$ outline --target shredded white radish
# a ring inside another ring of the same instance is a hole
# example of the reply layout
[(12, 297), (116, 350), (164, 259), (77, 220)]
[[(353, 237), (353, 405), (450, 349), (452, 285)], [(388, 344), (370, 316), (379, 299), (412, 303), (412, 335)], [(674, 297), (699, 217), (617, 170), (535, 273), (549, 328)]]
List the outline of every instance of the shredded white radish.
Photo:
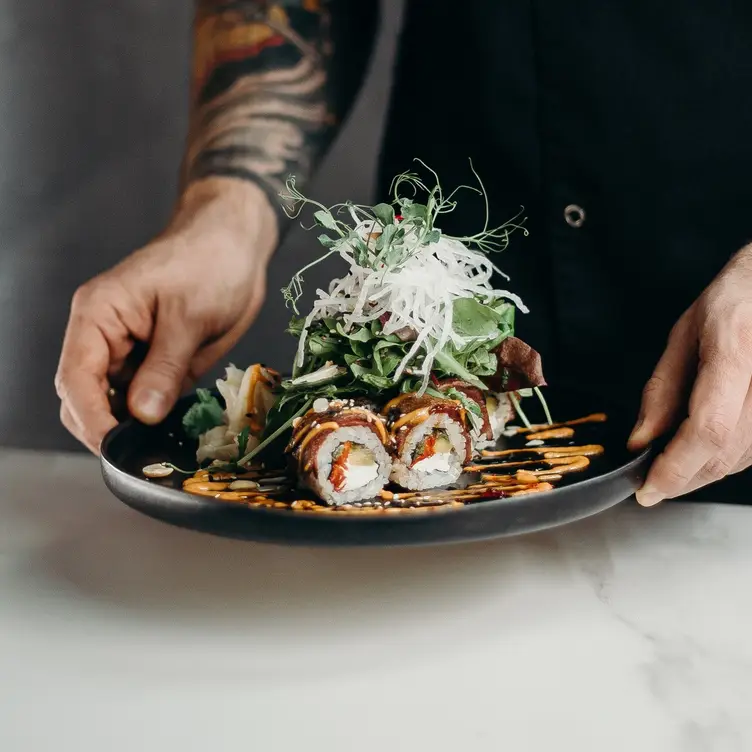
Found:
[[(467, 247), (457, 239), (442, 237), (436, 242), (421, 245), (417, 237), (413, 239), (414, 245), (406, 260), (396, 268), (361, 266), (356, 262), (354, 252), (347, 240), (341, 240), (336, 250), (349, 267), (348, 275), (331, 282), (328, 291), (319, 289), (311, 311), (305, 320), (297, 354), (297, 365), (303, 365), (308, 330), (315, 321), (328, 317), (342, 316), (346, 328), (380, 319), (388, 314), (383, 327), (384, 334), (389, 335), (408, 328), (416, 333), (416, 339), (393, 375), (397, 381), (410, 365), (412, 373), (423, 377), (422, 390), (426, 387), (437, 354), (450, 343), (459, 350), (474, 340), (462, 336), (453, 329), (453, 304), (456, 299), (475, 298), (487, 301), (507, 299), (523, 312), (528, 311), (520, 298), (509, 291), (494, 289), (491, 280), (496, 268), (484, 253)], [(355, 231), (366, 241), (370, 234), (381, 230), (379, 224), (369, 220), (358, 224)], [(418, 368), (414, 362), (422, 356)]]

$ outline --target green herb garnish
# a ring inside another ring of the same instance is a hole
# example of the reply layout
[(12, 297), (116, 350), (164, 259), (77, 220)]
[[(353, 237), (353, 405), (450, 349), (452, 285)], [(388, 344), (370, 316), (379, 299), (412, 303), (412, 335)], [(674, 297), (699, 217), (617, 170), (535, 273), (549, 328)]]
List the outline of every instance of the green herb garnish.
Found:
[(223, 421), (223, 407), (208, 389), (198, 388), (196, 392), (197, 400), (188, 410), (183, 418), (183, 426), (188, 436), (195, 439), (215, 427), (222, 425)]

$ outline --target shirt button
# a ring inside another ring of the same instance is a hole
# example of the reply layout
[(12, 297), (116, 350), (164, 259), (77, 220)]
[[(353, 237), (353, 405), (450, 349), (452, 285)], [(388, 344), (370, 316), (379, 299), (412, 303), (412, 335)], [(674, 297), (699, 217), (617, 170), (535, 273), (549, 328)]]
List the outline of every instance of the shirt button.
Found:
[(569, 204), (564, 210), (564, 218), (568, 225), (574, 228), (580, 228), (584, 223), (586, 216), (585, 210), (581, 207), (574, 204)]

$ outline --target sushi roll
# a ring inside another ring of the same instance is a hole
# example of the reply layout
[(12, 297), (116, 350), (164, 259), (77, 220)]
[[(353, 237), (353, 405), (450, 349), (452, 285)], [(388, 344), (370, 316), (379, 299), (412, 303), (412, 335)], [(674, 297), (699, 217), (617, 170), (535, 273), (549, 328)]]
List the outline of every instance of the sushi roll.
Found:
[(288, 450), (300, 485), (309, 488), (328, 504), (337, 506), (376, 497), (388, 482), (392, 464), (387, 448), (388, 437), (383, 419), (367, 406), (344, 400), (329, 402), (323, 399), (315, 401), (313, 408), (295, 424)]
[(495, 440), (492, 425), (490, 420), (489, 401), (487, 394), (479, 388), (456, 378), (436, 381), (436, 389), (451, 399), (455, 399), (461, 403), (464, 408), (474, 454), (478, 454), (480, 450), (493, 444)]
[(492, 444), (500, 439), (509, 421), (514, 417), (515, 413), (512, 403), (507, 393), (488, 392), (485, 399), (487, 412), (489, 416), (489, 420), (492, 433)]
[(466, 425), (465, 411), (460, 401), (437, 398), (429, 395), (405, 394), (387, 403), (383, 410), (392, 439), (391, 446), (393, 457), (391, 480), (402, 487), (411, 490), (425, 490), (453, 483), (461, 476), (464, 464), (470, 460), (472, 452), (471, 440)]

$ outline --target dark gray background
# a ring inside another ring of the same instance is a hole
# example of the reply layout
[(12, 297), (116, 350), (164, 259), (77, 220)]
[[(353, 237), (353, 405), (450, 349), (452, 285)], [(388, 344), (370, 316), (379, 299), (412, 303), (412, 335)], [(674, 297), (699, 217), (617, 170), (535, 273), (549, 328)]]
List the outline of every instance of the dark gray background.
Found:
[[(78, 285), (143, 244), (161, 229), (172, 208), (186, 124), (192, 0), (126, 0), (102, 4), (101, 0), (0, 0), (0, 231), (2, 239), (0, 265), (0, 444), (49, 448), (73, 448), (75, 444), (60, 427), (53, 379), (71, 296)], [(331, 204), (346, 197), (364, 203), (370, 196), (379, 139), (388, 95), (392, 59), (402, 0), (384, 0), (380, 42), (370, 75), (352, 117), (310, 190)], [(260, 359), (283, 368), (291, 358), (294, 342), (281, 335), (288, 314), (277, 292), (302, 261), (317, 250), (300, 230), (293, 232), (276, 256), (270, 273), (268, 301), (258, 321), (232, 356), (238, 365)], [(309, 277), (311, 287), (325, 281), (326, 269)]]

